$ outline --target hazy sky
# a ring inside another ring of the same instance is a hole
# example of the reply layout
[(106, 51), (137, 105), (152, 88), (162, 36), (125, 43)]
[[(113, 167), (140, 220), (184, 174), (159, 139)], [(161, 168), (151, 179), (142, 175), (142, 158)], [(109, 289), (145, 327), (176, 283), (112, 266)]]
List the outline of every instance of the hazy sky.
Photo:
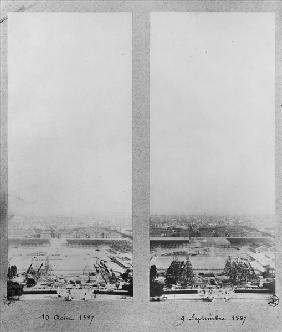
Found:
[(275, 69), (275, 29), (274, 14), (270, 13), (153, 13), (151, 17), (151, 213), (159, 213), (262, 214), (274, 214), (274, 99), (275, 85), (274, 81)]
[(16, 13), (9, 15), (8, 49), (9, 75), (9, 133), (8, 137), (9, 157), (9, 205), (10, 213), (26, 215), (105, 216), (125, 215), (131, 217), (131, 102), (131, 80), (132, 76), (131, 63), (131, 13), (125, 13), (35, 13)]

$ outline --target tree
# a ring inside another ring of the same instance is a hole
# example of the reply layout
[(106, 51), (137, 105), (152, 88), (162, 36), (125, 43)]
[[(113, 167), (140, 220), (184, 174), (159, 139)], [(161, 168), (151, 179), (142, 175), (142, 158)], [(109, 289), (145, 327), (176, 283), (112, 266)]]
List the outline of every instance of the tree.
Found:
[(16, 296), (21, 296), (23, 292), (23, 285), (20, 285), (19, 283), (8, 280), (7, 283), (7, 298), (10, 299)]
[(17, 266), (13, 265), (11, 267), (11, 271), (12, 277), (16, 277), (17, 275)]
[(150, 296), (153, 297), (160, 297), (163, 293), (163, 291), (164, 285), (159, 282), (155, 280), (151, 280), (150, 283)]
[(9, 265), (8, 270), (8, 275), (7, 273), (8, 279), (9, 279), (13, 278), (12, 277), (11, 267)]
[(157, 270), (156, 265), (152, 265), (150, 269), (150, 280), (154, 280), (157, 276)]
[(9, 265), (8, 270), (8, 279), (11, 279), (17, 276), (17, 266), (13, 265), (10, 267)]

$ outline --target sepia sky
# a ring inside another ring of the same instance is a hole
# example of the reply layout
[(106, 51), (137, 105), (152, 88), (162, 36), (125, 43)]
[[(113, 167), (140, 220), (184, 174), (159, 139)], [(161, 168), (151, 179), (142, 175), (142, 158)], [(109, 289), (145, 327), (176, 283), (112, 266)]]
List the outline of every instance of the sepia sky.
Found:
[(152, 13), (151, 18), (151, 214), (273, 214), (275, 201), (274, 190), (274, 159), (275, 73), (275, 22), (273, 13)]
[(14, 13), (9, 15), (8, 45), (9, 105), (8, 123), (9, 173), (9, 214), (48, 216), (58, 215), (71, 216), (126, 216), (131, 221), (131, 79), (132, 75), (131, 64), (131, 13), (125, 13), (27, 13)]

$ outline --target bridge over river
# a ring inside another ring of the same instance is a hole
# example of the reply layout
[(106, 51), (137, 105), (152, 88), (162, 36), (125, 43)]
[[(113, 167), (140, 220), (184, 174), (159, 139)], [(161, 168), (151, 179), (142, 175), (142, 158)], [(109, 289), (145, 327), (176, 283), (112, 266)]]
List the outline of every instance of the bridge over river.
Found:
[(163, 247), (170, 247), (179, 248), (188, 247), (193, 244), (201, 246), (216, 246), (227, 247), (231, 245), (244, 245), (253, 243), (270, 245), (274, 243), (274, 239), (270, 237), (151, 237), (150, 242), (151, 248), (158, 247), (158, 246)]
[(63, 246), (64, 244), (77, 246), (82, 245), (90, 245), (109, 244), (115, 242), (131, 242), (131, 238), (119, 237), (111, 237), (83, 238), (75, 238), (59, 239), (45, 238), (11, 237), (8, 241), (9, 246), (16, 247), (24, 246), (26, 247), (49, 246), (54, 242), (58, 243)]

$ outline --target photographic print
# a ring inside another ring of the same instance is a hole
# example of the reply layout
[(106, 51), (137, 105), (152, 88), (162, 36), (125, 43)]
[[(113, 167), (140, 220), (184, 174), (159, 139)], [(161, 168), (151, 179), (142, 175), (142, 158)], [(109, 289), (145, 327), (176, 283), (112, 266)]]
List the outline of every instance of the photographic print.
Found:
[(9, 202), (8, 241), (8, 298), (16, 298), (22, 301), (32, 299), (51, 299), (55, 301), (98, 300), (125, 300), (133, 296), (132, 250), (131, 135), (132, 106), (131, 89), (132, 74), (131, 69), (131, 13), (11, 13), (8, 19), (8, 57), (9, 90), (8, 134)]
[(150, 230), (151, 256), (150, 279), (152, 300), (176, 299), (211, 301), (218, 299), (228, 301), (250, 299), (267, 299), (274, 293), (275, 267), (275, 72), (275, 16), (271, 13), (151, 13), (151, 207)]
[(0, 4), (1, 61), (0, 140), (0, 330), (5, 332), (60, 331), (138, 331), (142, 332), (215, 331), (262, 331), (276, 332), (281, 330), (281, 264), (282, 170), (281, 99), (282, 3), (278, 1), (206, 1), (172, 0), (18, 1), (2, 0)]

